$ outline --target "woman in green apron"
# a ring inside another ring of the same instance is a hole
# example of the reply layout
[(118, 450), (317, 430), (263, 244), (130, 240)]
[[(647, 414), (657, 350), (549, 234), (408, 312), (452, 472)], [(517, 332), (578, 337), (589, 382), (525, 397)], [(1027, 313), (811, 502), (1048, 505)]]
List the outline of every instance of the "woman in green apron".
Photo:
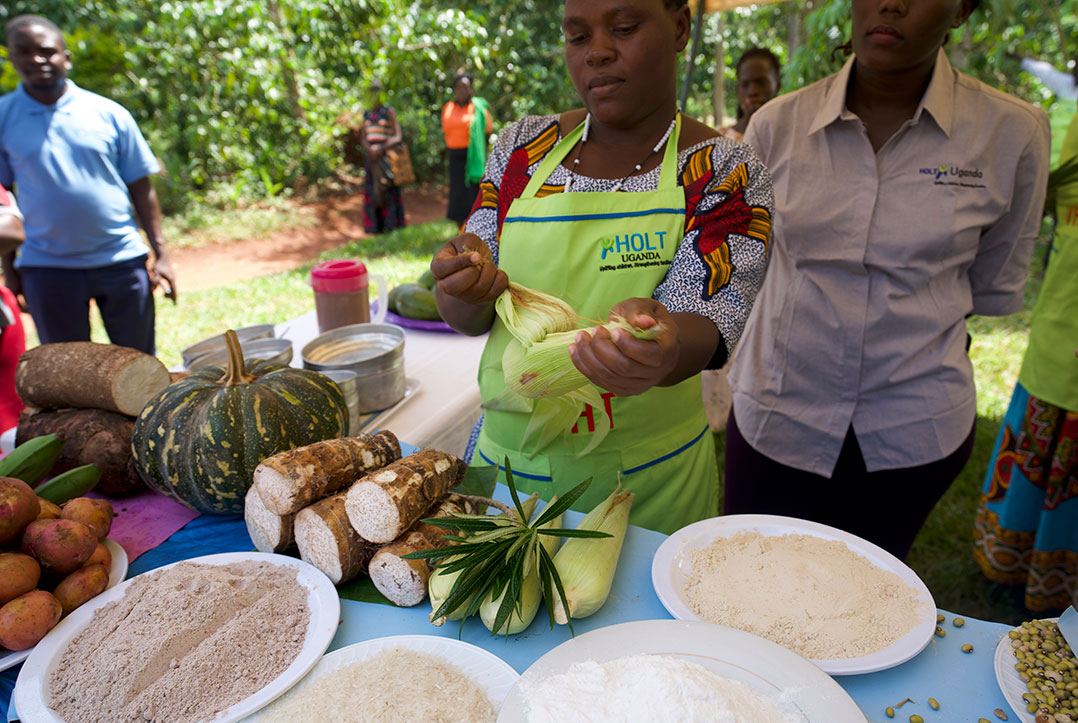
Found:
[[(997, 437), (994, 457), (987, 470), (975, 528), (975, 556), (985, 574), (992, 580), (1025, 585), (1025, 606), (1036, 611), (1059, 609), (1078, 602), (1078, 359), (1073, 355), (1078, 339), (1078, 185), (1073, 183), (1057, 189), (1057, 224), (1045, 278), (1033, 312), (1028, 346), (1011, 402)], [(1060, 152), (1060, 165), (1078, 156), (1078, 116), (1073, 117)]]
[[(717, 462), (701, 399), (699, 371), (722, 366), (740, 336), (765, 270), (772, 204), (770, 177), (751, 150), (678, 113), (676, 97), (677, 56), (689, 39), (691, 16), (685, 0), (565, 0), (563, 20), (567, 66), (585, 107), (557, 115), (525, 118), (504, 131), (489, 159), (478, 202), (461, 235), (448, 242), (431, 263), (442, 317), (463, 334), (491, 332), (479, 368), (479, 384), (485, 411), (473, 464), (502, 465), (508, 457), (518, 486), (550, 498), (592, 477), (592, 486), (576, 507), (589, 510), (620, 483), (637, 494), (631, 518), (635, 524), (666, 532), (718, 513)], [(493, 303), (510, 281), (565, 299), (583, 319), (604, 320), (617, 313), (639, 328), (659, 324), (662, 334), (647, 342), (620, 331), (582, 330), (568, 352), (573, 364), (602, 392), (603, 408), (586, 407), (572, 430), (540, 449), (524, 439), (531, 413), (495, 403), (505, 388), (501, 356), (511, 335), (495, 315)], [(594, 450), (584, 453), (597, 429), (607, 433)]]

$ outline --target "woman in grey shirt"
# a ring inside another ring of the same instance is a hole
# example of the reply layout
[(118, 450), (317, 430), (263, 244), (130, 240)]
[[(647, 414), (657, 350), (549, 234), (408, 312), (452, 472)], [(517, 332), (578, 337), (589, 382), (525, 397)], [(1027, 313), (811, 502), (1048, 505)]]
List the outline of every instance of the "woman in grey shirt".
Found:
[(734, 405), (728, 425), (725, 513), (783, 513), (847, 529), (904, 558), (925, 518), (967, 461), (973, 445), (976, 401), (964, 319), (970, 314), (1003, 315), (1019, 311), (1028, 264), (1038, 229), (1048, 168), (1049, 124), (1044, 112), (953, 70), (942, 48), (950, 30), (963, 24), (978, 0), (852, 0), (852, 57), (838, 74), (766, 104), (753, 118), (745, 136), (774, 174), (776, 215), (770, 268), (731, 368)]

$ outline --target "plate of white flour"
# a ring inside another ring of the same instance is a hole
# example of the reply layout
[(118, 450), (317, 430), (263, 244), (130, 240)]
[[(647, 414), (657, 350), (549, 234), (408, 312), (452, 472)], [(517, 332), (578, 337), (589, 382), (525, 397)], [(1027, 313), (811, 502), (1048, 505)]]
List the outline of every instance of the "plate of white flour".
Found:
[(698, 521), (674, 533), (659, 547), (652, 561), (652, 582), (658, 598), (674, 618), (730, 626), (769, 639), (810, 660), (831, 675), (863, 674), (894, 667), (917, 655), (931, 641), (935, 626), (936, 608), (930, 592), (913, 570), (885, 550), (859, 537), (825, 525), (787, 517), (764, 515), (734, 515)]
[(542, 723), (571, 720), (616, 720), (628, 723), (679, 723), (685, 720), (724, 720), (760, 723), (866, 723), (865, 715), (839, 685), (811, 662), (768, 640), (731, 628), (693, 621), (655, 620), (624, 623), (590, 631), (557, 646), (530, 666), (504, 701), (497, 723)]

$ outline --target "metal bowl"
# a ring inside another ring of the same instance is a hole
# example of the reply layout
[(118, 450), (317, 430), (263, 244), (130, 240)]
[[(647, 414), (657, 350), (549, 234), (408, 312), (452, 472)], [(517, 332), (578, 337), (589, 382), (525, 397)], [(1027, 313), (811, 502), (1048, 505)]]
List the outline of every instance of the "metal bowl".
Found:
[[(264, 360), (271, 363), (288, 366), (293, 356), (293, 346), (291, 341), (287, 339), (262, 338), (248, 341), (241, 341), (240, 345), (245, 363), (257, 360)], [(198, 357), (190, 362), (187, 366), (191, 369), (208, 366), (226, 366), (228, 362), (228, 350), (222, 347)]]
[(389, 324), (368, 324), (351, 325), (331, 330), (320, 335), (303, 347), (301, 356), (304, 368), (320, 371), (350, 370), (356, 373), (356, 386), (361, 414), (377, 411), (393, 406), (404, 397), (406, 385), (404, 369), (404, 354), (405, 332), (401, 327)]
[[(225, 348), (225, 334), (223, 333), (202, 340), (182, 350), (181, 355), (185, 367), (192, 368), (191, 363), (200, 357), (217, 350)], [(235, 329), (238, 339), (242, 343), (258, 339), (272, 339), (275, 334), (275, 327), (271, 324), (261, 324)]]
[(340, 389), (346, 401), (349, 411), (349, 436), (355, 436), (359, 431), (361, 423), (360, 417), (358, 388), (357, 384), (358, 374), (351, 370), (325, 370), (320, 373), (334, 381)]

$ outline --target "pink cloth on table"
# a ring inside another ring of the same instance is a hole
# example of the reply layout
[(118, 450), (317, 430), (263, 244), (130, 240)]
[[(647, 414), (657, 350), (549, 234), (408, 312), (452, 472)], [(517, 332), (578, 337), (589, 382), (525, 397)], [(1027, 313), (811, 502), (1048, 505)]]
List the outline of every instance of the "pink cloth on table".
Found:
[[(108, 536), (126, 550), (129, 561), (133, 561), (143, 553), (158, 546), (200, 514), (161, 494), (148, 490), (129, 497), (109, 498), (115, 514), (112, 527)], [(88, 496), (103, 497), (95, 492)]]

